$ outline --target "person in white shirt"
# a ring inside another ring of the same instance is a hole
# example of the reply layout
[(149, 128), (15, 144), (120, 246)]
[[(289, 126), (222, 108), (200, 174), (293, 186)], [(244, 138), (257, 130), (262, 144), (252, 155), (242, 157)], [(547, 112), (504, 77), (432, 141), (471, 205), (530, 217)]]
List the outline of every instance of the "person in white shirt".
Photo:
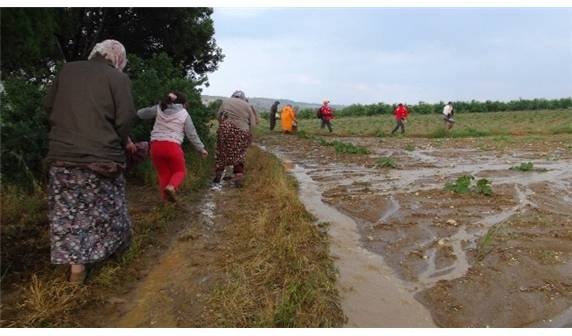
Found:
[(454, 113), (453, 102), (449, 102), (444, 106), (443, 111), (443, 117), (445, 125), (448, 131), (449, 130), (453, 127), (454, 123), (455, 122), (453, 118)]

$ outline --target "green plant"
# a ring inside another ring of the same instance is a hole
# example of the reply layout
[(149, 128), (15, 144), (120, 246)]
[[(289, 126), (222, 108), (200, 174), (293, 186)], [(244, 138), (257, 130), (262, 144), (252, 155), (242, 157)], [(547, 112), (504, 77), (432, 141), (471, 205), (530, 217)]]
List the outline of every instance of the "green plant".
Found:
[(477, 260), (482, 261), (487, 254), (491, 252), (492, 248), (492, 243), (499, 234), (502, 228), (498, 225), (495, 225), (488, 230), (479, 240), (477, 244), (476, 252), (476, 256)]
[(474, 185), (472, 183), (475, 179), (475, 177), (468, 175), (464, 175), (459, 177), (453, 182), (448, 182), (445, 186), (445, 190), (450, 191), (457, 193), (467, 193), (471, 192), (488, 196), (491, 196), (493, 193), (491, 185), (491, 181), (487, 179), (478, 179)]
[(476, 193), (481, 194), (488, 196), (491, 196), (493, 193), (491, 186), (491, 181), (487, 179), (480, 179), (476, 181), (475, 191)]
[(455, 182), (450, 182), (446, 183), (445, 188), (445, 190), (452, 191), (456, 193), (466, 193), (470, 192), (470, 186), (473, 179), (474, 181), (474, 177), (469, 175), (463, 175), (465, 176), (458, 177)]
[(522, 162), (520, 165), (509, 168), (511, 170), (524, 171), (522, 172), (531, 171), (534, 169), (534, 166), (532, 162)]
[(379, 157), (376, 162), (379, 167), (386, 168), (397, 168), (397, 166), (394, 160), (390, 157)]
[(336, 153), (360, 154), (368, 154), (369, 150), (365, 147), (357, 146), (351, 143), (346, 143), (339, 141), (335, 140), (333, 143)]

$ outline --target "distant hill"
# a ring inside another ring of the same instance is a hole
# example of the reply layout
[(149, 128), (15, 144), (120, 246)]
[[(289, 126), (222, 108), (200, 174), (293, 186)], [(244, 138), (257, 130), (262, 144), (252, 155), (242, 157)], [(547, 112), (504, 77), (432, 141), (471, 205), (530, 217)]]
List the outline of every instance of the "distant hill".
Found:
[[(322, 103), (313, 103), (299, 102), (287, 99), (279, 98), (269, 98), (249, 97), (249, 103), (253, 105), (258, 112), (268, 112), (270, 109), (272, 104), (277, 100), (280, 102), (279, 108), (280, 107), (290, 104), (293, 106), (299, 106), (300, 109), (311, 109), (320, 107)], [(202, 95), (201, 98), (203, 104), (208, 105), (208, 103), (227, 97)], [(330, 105), (335, 109), (341, 109), (346, 106), (340, 105)]]

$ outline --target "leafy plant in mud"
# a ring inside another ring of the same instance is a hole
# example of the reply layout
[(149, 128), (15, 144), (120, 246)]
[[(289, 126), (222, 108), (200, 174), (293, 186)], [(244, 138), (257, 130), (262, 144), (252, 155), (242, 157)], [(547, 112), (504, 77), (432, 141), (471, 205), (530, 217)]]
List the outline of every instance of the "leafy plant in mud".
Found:
[(526, 172), (532, 171), (543, 172), (547, 170), (543, 168), (534, 168), (534, 164), (531, 162), (522, 162), (520, 165), (509, 168), (511, 170)]
[(481, 179), (477, 180), (475, 184), (473, 184), (475, 177), (468, 175), (464, 175), (459, 177), (453, 182), (448, 182), (445, 186), (445, 190), (450, 191), (457, 193), (467, 193), (472, 192), (477, 194), (481, 194), (487, 196), (492, 196), (493, 194), (491, 185), (491, 181), (487, 179)]
[(497, 236), (499, 236), (501, 229), (501, 225), (495, 225), (488, 230), (479, 240), (477, 244), (476, 257), (478, 261), (482, 261), (486, 255), (490, 253), (492, 249), (492, 243)]
[(476, 181), (476, 184), (474, 190), (476, 193), (485, 195), (486, 196), (492, 196), (493, 192), (491, 186), (491, 181), (487, 179), (480, 179)]
[(394, 160), (390, 157), (381, 157), (376, 160), (377, 166), (384, 168), (397, 168), (397, 166)]
[(532, 171), (534, 168), (534, 166), (532, 162), (522, 162), (520, 165), (509, 168), (510, 170), (525, 171)]
[(466, 193), (470, 192), (470, 186), (473, 179), (474, 181), (474, 177), (469, 175), (463, 175), (465, 176), (458, 177), (455, 182), (450, 182), (446, 183), (445, 188), (445, 190), (450, 191), (452, 191), (456, 193)]

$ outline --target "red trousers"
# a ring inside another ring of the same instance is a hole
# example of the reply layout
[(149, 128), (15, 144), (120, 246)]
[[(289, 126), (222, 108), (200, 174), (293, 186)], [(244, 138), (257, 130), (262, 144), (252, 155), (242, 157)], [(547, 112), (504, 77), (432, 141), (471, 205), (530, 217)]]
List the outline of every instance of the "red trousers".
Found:
[(157, 172), (159, 183), (160, 192), (163, 199), (165, 199), (165, 195), (164, 190), (167, 185), (171, 185), (177, 190), (184, 180), (186, 173), (186, 168), (184, 156), (181, 145), (174, 142), (166, 141), (152, 141), (150, 152), (152, 162)]

